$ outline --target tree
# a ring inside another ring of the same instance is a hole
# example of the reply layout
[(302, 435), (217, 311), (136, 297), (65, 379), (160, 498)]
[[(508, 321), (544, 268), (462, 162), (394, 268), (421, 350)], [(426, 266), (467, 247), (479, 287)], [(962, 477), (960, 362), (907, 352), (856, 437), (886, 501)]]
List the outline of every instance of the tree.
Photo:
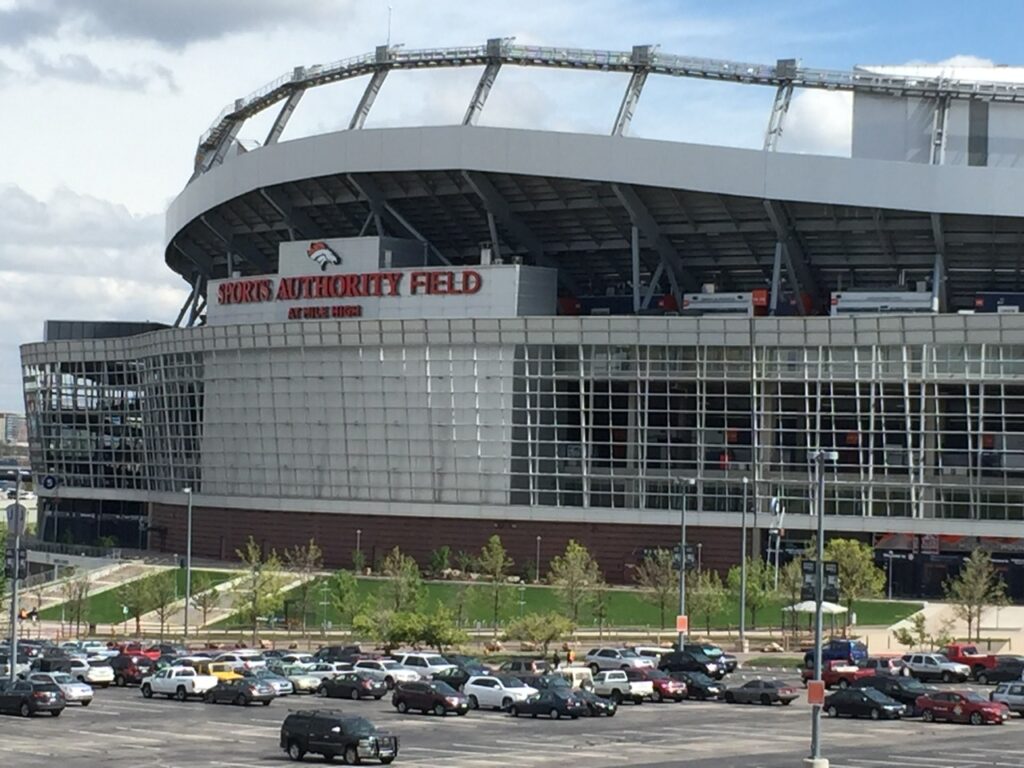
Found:
[(726, 591), (718, 572), (713, 570), (702, 570), (688, 585), (687, 607), (689, 613), (696, 617), (703, 617), (707, 632), (711, 634), (711, 617), (724, 607), (726, 600)]
[(444, 654), (447, 648), (467, 642), (469, 638), (466, 632), (459, 628), (455, 621), (453, 612), (439, 602), (434, 611), (423, 618), (421, 635), (419, 639), (425, 644), (436, 649), (440, 654)]
[(251, 535), (244, 548), (236, 551), (246, 573), (232, 588), (235, 608), (243, 625), (251, 628), (253, 646), (258, 645), (258, 626), (260, 618), (269, 617), (282, 607), (283, 599), (282, 589), (284, 585), (284, 580), (281, 570), (281, 561), (274, 549), (266, 556)]
[(92, 585), (87, 575), (77, 578), (68, 580), (61, 588), (63, 600), (65, 604), (64, 613), (69, 622), (75, 624), (75, 636), (81, 636), (81, 626), (85, 621), (85, 616), (88, 604), (88, 596)]
[(488, 588), (490, 593), (489, 600), (492, 616), (492, 626), (496, 635), (499, 622), (499, 617), (503, 592), (507, 591), (506, 586), (507, 575), (514, 563), (509, 557), (498, 535), (492, 535), (481, 551), (478, 561), (480, 572), (491, 582)]
[(150, 578), (151, 611), (156, 613), (160, 625), (159, 636), (160, 642), (163, 642), (167, 619), (171, 614), (177, 598), (177, 571), (169, 570), (160, 573)]
[(328, 581), (328, 589), (332, 604), (339, 617), (341, 624), (352, 623), (359, 607), (359, 581), (353, 572), (345, 570), (340, 570), (331, 575)]
[(207, 622), (209, 611), (216, 607), (221, 597), (221, 592), (214, 584), (214, 579), (207, 574), (199, 573), (193, 580), (193, 593), (191, 599), (192, 606), (201, 612), (202, 620), (201, 626), (205, 626)]
[(846, 604), (847, 610), (845, 619), (847, 627), (852, 617), (853, 605), (856, 600), (881, 596), (885, 585), (885, 571), (874, 564), (874, 552), (871, 545), (854, 539), (840, 539), (829, 540), (824, 548), (825, 560), (837, 562), (838, 568), (840, 600)]
[(301, 633), (305, 637), (307, 630), (307, 618), (315, 597), (313, 593), (315, 572), (323, 566), (323, 552), (314, 539), (310, 538), (308, 544), (301, 546), (297, 545), (284, 551), (284, 563), (288, 569), (296, 574), (300, 583), (295, 589), (296, 597), (294, 601), (298, 606), (301, 618)]
[(943, 621), (934, 635), (928, 633), (926, 627), (926, 619), (923, 612), (917, 612), (909, 618), (910, 627), (902, 626), (893, 631), (894, 638), (901, 644), (909, 648), (918, 650), (944, 647), (952, 641), (952, 623), (948, 620)]
[(610, 610), (610, 589), (607, 583), (602, 580), (593, 589), (590, 596), (591, 612), (598, 624), (599, 634), (599, 639), (603, 639), (603, 632)]
[(385, 579), (378, 591), (381, 607), (397, 612), (413, 611), (418, 607), (422, 597), (422, 580), (418, 564), (413, 557), (403, 554), (397, 546), (387, 554), (382, 562), (380, 570)]
[(450, 604), (453, 609), (456, 626), (462, 628), (469, 620), (469, 608), (473, 603), (476, 597), (477, 593), (476, 587), (469, 583), (457, 583), (453, 587)]
[(379, 607), (357, 615), (354, 620), (353, 627), (356, 632), (371, 639), (387, 651), (399, 646), (418, 643), (424, 633), (424, 617), (418, 613), (409, 611), (401, 612)]
[[(765, 560), (758, 558), (748, 558), (747, 563), (746, 596), (746, 607), (750, 614), (751, 629), (756, 627), (756, 617), (759, 610), (766, 606), (774, 593), (774, 572)], [(727, 575), (728, 592), (738, 601), (741, 593), (741, 569), (739, 565), (731, 567)]]
[(141, 616), (150, 610), (153, 603), (152, 591), (149, 578), (145, 577), (132, 580), (118, 587), (115, 593), (116, 600), (126, 609), (125, 614), (126, 620), (133, 617), (135, 624), (135, 636), (141, 635), (140, 621)]
[[(799, 556), (790, 560), (780, 571), (779, 584), (779, 594), (791, 605), (798, 603), (801, 599), (803, 579), (803, 557)], [(795, 634), (797, 630), (797, 613), (792, 613), (792, 627)]]
[(673, 553), (669, 550), (660, 548), (647, 554), (635, 570), (634, 578), (643, 592), (643, 598), (659, 609), (660, 627), (665, 629), (670, 607), (678, 600), (679, 590), (679, 573)]
[(449, 546), (444, 545), (430, 552), (430, 560), (428, 572), (434, 576), (441, 576), (450, 569), (451, 551)]
[(551, 561), (548, 582), (555, 586), (560, 597), (570, 614), (572, 625), (578, 625), (580, 610), (587, 601), (593, 589), (603, 581), (598, 564), (585, 547), (574, 540), (570, 540), (563, 554), (554, 557)]
[(944, 584), (944, 591), (946, 598), (952, 605), (955, 615), (967, 623), (967, 639), (975, 638), (980, 641), (980, 629), (982, 612), (986, 606), (998, 606), (1007, 604), (1006, 584), (996, 570), (989, 553), (981, 549), (975, 549), (964, 562), (959, 573), (955, 577), (947, 579)]
[(544, 613), (532, 613), (511, 622), (504, 633), (507, 640), (516, 640), (528, 642), (536, 646), (541, 645), (545, 658), (551, 643), (556, 642), (569, 635), (572, 631), (574, 626), (568, 618), (556, 612)]
[(355, 549), (352, 553), (352, 560), (353, 570), (358, 574), (362, 574), (365, 572), (366, 564), (366, 559), (365, 555), (361, 549)]

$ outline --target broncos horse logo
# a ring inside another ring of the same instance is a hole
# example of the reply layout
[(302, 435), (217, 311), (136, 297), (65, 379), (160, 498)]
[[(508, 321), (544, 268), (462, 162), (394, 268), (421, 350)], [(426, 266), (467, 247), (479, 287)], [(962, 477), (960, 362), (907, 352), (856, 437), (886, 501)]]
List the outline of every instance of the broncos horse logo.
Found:
[(320, 265), (321, 271), (326, 271), (328, 263), (336, 265), (340, 265), (342, 261), (341, 257), (328, 245), (322, 241), (311, 242), (307, 250), (307, 256), (313, 261)]

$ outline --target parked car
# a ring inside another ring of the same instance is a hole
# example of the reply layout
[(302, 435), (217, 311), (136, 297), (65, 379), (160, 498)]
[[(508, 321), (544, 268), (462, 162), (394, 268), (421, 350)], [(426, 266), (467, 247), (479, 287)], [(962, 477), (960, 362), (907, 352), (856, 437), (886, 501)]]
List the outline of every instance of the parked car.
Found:
[(928, 680), (940, 680), (945, 683), (961, 683), (967, 680), (971, 673), (971, 668), (964, 664), (951, 661), (941, 654), (933, 653), (917, 653), (915, 654), (905, 654), (902, 658), (904, 665), (904, 673), (923, 681)]
[(638, 670), (627, 670), (627, 676), (630, 680), (637, 679), (649, 680), (652, 684), (652, 701), (659, 703), (665, 701), (672, 701), (679, 702), (686, 698), (687, 688), (685, 683), (671, 676), (662, 670), (654, 669), (642, 669)]
[[(868, 658), (868, 650), (866, 645), (860, 641), (842, 638), (834, 638), (822, 644), (822, 665), (830, 661), (843, 661), (855, 664)], [(814, 649), (805, 649), (805, 661), (809, 658), (813, 659)]]
[(305, 668), (307, 673), (318, 677), (322, 680), (331, 679), (343, 673), (353, 671), (353, 665), (346, 662), (317, 662)]
[(728, 703), (745, 703), (749, 704), (758, 703), (765, 705), (770, 705), (778, 702), (784, 705), (789, 705), (798, 697), (798, 693), (790, 684), (780, 680), (753, 679), (738, 687), (728, 688), (724, 693), (724, 700)]
[(593, 685), (593, 672), (588, 666), (575, 665), (565, 666), (552, 670), (552, 674), (564, 678), (569, 685), (575, 689), (592, 689)]
[(282, 667), (275, 671), (292, 683), (294, 694), (303, 693), (312, 694), (318, 691), (323, 681), (319, 676), (309, 673), (304, 665), (293, 665)]
[(586, 706), (586, 710), (583, 714), (596, 717), (602, 715), (609, 717), (614, 716), (617, 711), (618, 705), (612, 700), (598, 695), (587, 689), (577, 689), (572, 694), (581, 701)]
[(465, 715), (469, 708), (468, 698), (442, 681), (418, 681), (397, 685), (393, 691), (392, 704), (401, 714), (411, 710), (419, 710), (425, 714), (430, 712), (442, 716), (452, 711), (459, 715)]
[(76, 679), (93, 687), (107, 688), (114, 680), (114, 672), (108, 660), (104, 659), (71, 659), (69, 674)]
[(727, 653), (720, 647), (710, 643), (688, 643), (683, 645), (682, 650), (695, 653), (700, 653), (709, 658), (717, 664), (720, 670), (727, 674), (734, 672), (738, 666), (738, 660), (736, 656)]
[(16, 714), (26, 717), (39, 712), (48, 712), (55, 717), (61, 714), (66, 705), (66, 701), (59, 687), (50, 683), (41, 683), (24, 680), (13, 681), (3, 680), (0, 684), (0, 712)]
[(55, 685), (59, 688), (67, 703), (78, 703), (85, 708), (93, 701), (94, 692), (91, 686), (80, 682), (67, 673), (57, 672), (38, 672), (29, 674), (28, 682)]
[(320, 754), (328, 761), (340, 756), (347, 765), (355, 765), (366, 759), (374, 759), (384, 764), (392, 763), (399, 752), (399, 738), (389, 732), (379, 730), (365, 718), (336, 712), (316, 710), (290, 712), (281, 726), (279, 745), (293, 761), (301, 761), (306, 754)]
[(1010, 709), (1005, 703), (989, 700), (972, 691), (938, 691), (920, 697), (917, 701), (917, 707), (921, 712), (922, 719), (926, 722), (941, 720), (978, 725), (989, 723), (1003, 724), (1010, 716)]
[(243, 677), (235, 680), (220, 681), (212, 688), (203, 693), (203, 702), (212, 704), (225, 703), (248, 706), (254, 703), (260, 703), (265, 706), (269, 705), (276, 696), (274, 688), (268, 683), (252, 678)]
[(637, 655), (653, 659), (656, 665), (661, 656), (672, 651), (674, 648), (661, 646), (630, 646), (630, 650), (634, 651)]
[(528, 660), (510, 660), (505, 662), (500, 665), (497, 671), (502, 674), (520, 675), (525, 674), (532, 675), (545, 674), (551, 669), (550, 665), (547, 661), (540, 659), (532, 659)]
[(562, 690), (550, 689), (531, 695), (522, 701), (513, 703), (508, 710), (510, 715), (517, 718), (521, 715), (528, 715), (535, 717), (543, 714), (552, 719), (558, 719), (565, 717), (575, 719), (586, 713), (587, 707), (579, 696), (570, 690)]
[(240, 671), (244, 669), (264, 668), (267, 667), (267, 660), (259, 651), (251, 650), (241, 649), (220, 654), (213, 658), (215, 662), (223, 662), (231, 664), (236, 671)]
[(571, 684), (563, 675), (552, 673), (550, 674), (523, 674), (515, 675), (527, 685), (532, 687), (539, 691), (551, 689), (563, 689), (570, 692), (574, 689)]
[(853, 682), (852, 689), (872, 689), (877, 690), (900, 703), (906, 707), (906, 716), (918, 716), (917, 701), (919, 697), (938, 691), (935, 687), (924, 684), (914, 678), (902, 677), (895, 677), (888, 675), (877, 675), (858, 679)]
[(354, 700), (358, 700), (365, 697), (379, 700), (386, 694), (388, 689), (384, 682), (374, 678), (366, 672), (356, 671), (349, 671), (324, 679), (318, 690), (319, 695), (331, 698), (348, 698)]
[(718, 699), (724, 694), (725, 686), (720, 682), (715, 680), (700, 672), (677, 671), (669, 673), (670, 677), (684, 683), (686, 687), (686, 696), (689, 699), (703, 700)]
[(218, 684), (219, 679), (213, 675), (203, 674), (191, 667), (182, 666), (165, 668), (144, 679), (141, 684), (141, 692), (144, 697), (150, 698), (155, 694), (184, 701), (189, 698), (201, 698)]
[[(856, 680), (862, 677), (875, 676), (875, 670), (841, 661), (830, 661), (823, 665), (821, 679), (826, 688), (837, 687), (841, 689), (847, 688)], [(813, 661), (809, 666), (805, 661), (805, 665), (801, 672), (801, 677), (805, 686), (814, 676)]]
[[(638, 676), (636, 670), (611, 670), (597, 673), (594, 677), (594, 684), (593, 693), (609, 698), (619, 704), (627, 700), (639, 705), (643, 703), (644, 699), (652, 697), (654, 688), (651, 681)], [(631, 679), (629, 673), (633, 673), (633, 679)]]
[(288, 653), (270, 660), (269, 659), (268, 664), (271, 668), (291, 666), (301, 666), (310, 667), (322, 660), (307, 653)]
[(328, 661), (336, 661), (352, 663), (367, 658), (366, 654), (363, 653), (359, 645), (337, 645), (335, 646), (328, 646), (321, 648), (316, 652), (315, 657), (317, 660)]
[(903, 675), (902, 669), (904, 665), (902, 659), (898, 656), (871, 656), (858, 665), (863, 668), (869, 670), (875, 675), (882, 676), (886, 675), (893, 676)]
[(992, 670), (997, 666), (999, 657), (992, 654), (982, 654), (974, 644), (966, 643), (949, 643), (943, 650), (943, 655), (952, 662), (963, 664), (969, 668), (976, 679), (987, 670)]
[(719, 680), (725, 675), (725, 671), (714, 661), (702, 653), (697, 653), (686, 651), (674, 651), (663, 655), (658, 663), (658, 668), (670, 673), (679, 671), (698, 672)]
[(1018, 656), (998, 656), (996, 665), (991, 668), (984, 668), (975, 673), (975, 677), (979, 684), (986, 685), (990, 683), (1009, 682), (1024, 680), (1024, 657)]
[(461, 690), (469, 678), (478, 674), (484, 674), (489, 671), (481, 666), (472, 671), (457, 666), (453, 666), (435, 673), (431, 677), (431, 679), (441, 681), (446, 683), (456, 690)]
[(629, 669), (652, 668), (656, 666), (655, 660), (649, 657), (641, 656), (627, 648), (615, 648), (605, 647), (591, 649), (586, 655), (584, 660), (596, 676), (598, 672), (609, 670), (620, 670)]
[(528, 685), (521, 679), (511, 675), (493, 674), (472, 676), (464, 685), (463, 692), (467, 697), (470, 708), (488, 708), (506, 710), (515, 702), (524, 700), (539, 691), (535, 688)]
[(1024, 716), (1024, 683), (1004, 683), (998, 684), (996, 688), (990, 695), (991, 701), (1005, 704), (1010, 710), (1020, 715)]
[(192, 667), (201, 674), (212, 676), (221, 681), (234, 680), (241, 679), (242, 675), (236, 671), (232, 663), (228, 662), (218, 662), (204, 659), (192, 662)]
[(429, 679), (432, 675), (436, 673), (454, 666), (450, 663), (442, 656), (438, 654), (422, 653), (402, 653), (394, 656), (395, 660), (402, 664), (415, 670), (425, 679)]
[(261, 683), (271, 686), (277, 696), (284, 696), (294, 693), (294, 687), (291, 681), (284, 677), (268, 669), (262, 668), (251, 670), (244, 670), (242, 674), (245, 679), (250, 680), (255, 680)]
[(407, 667), (392, 659), (377, 659), (373, 660), (359, 660), (354, 663), (354, 670), (368, 673), (375, 678), (384, 682), (388, 689), (393, 689), (396, 683), (413, 681), (421, 679), (420, 674), (414, 669)]
[(154, 669), (154, 662), (146, 656), (136, 655), (121, 655), (111, 658), (110, 663), (114, 676), (114, 685), (121, 687), (134, 684), (141, 684), (143, 679), (151, 674)]
[(833, 693), (825, 698), (824, 705), (824, 711), (831, 717), (849, 716), (854, 717), (868, 717), (874, 720), (883, 719), (899, 719), (905, 712), (905, 706), (874, 688), (846, 688)]

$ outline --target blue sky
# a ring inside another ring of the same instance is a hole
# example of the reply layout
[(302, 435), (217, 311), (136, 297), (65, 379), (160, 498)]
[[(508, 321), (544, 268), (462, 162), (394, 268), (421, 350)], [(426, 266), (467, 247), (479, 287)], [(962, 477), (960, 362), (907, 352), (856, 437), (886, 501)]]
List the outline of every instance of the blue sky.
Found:
[[(18, 344), (40, 339), (44, 319), (128, 319), (172, 321), (187, 289), (162, 260), (163, 213), (189, 176), (197, 138), (225, 104), (300, 64), (323, 63), (371, 50), (386, 37), (388, 0), (0, 0), (0, 101), (6, 108), (0, 127), (0, 277), (4, 284), (0, 307), (0, 410), (22, 410)], [(1024, 3), (897, 2), (671, 2), (667, 0), (521, 0), (517, 3), (455, 0), (392, 0), (392, 41), (413, 48), (482, 43), (488, 37), (515, 36), (520, 43), (627, 49), (635, 44), (654, 43), (669, 53), (770, 63), (779, 58), (799, 57), (806, 66), (847, 69), (855, 65), (942, 61), (957, 56), (1018, 65)], [(641, 137), (759, 147), (773, 93), (769, 89), (652, 77), (637, 110), (632, 132)], [(607, 132), (615, 113), (626, 77), (505, 68), (487, 105), (482, 124)], [(392, 74), (383, 89), (366, 127), (455, 122), (460, 118), (477, 75), (475, 71)], [(849, 97), (814, 91), (795, 101), (780, 151), (845, 154), (849, 141)], [(353, 81), (307, 94), (283, 139), (339, 128), (346, 123), (363, 85)], [(264, 135), (269, 114), (241, 134), (251, 146)]]

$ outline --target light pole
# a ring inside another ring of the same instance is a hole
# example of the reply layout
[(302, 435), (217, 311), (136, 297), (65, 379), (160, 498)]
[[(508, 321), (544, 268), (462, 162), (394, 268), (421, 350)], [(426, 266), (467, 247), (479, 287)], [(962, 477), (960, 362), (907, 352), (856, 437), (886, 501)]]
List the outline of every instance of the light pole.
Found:
[(187, 513), (186, 554), (186, 574), (183, 636), (187, 640), (189, 633), (189, 615), (191, 596), (191, 561), (192, 539), (193, 495), (191, 486), (183, 489), (188, 498)]
[[(816, 510), (817, 518), (815, 612), (814, 681), (821, 681), (822, 669), (823, 602), (824, 580), (824, 522), (825, 502), (824, 498), (825, 484), (825, 460), (837, 461), (838, 455), (836, 451), (818, 450), (813, 456), (816, 467)], [(828, 768), (828, 761), (821, 757), (820, 735), (821, 725), (821, 705), (814, 704), (812, 710), (811, 755), (806, 764), (814, 768)]]
[(745, 653), (748, 649), (746, 638), (746, 588), (747, 566), (747, 514), (749, 477), (742, 477), (743, 493), (741, 515), (741, 559), (740, 612), (739, 633), (740, 651)]
[(541, 547), (542, 535), (536, 535), (536, 546), (535, 569), (535, 583), (539, 584), (540, 578), (540, 569)]
[(887, 598), (892, 601), (892, 573), (893, 551), (889, 550), (885, 554), (887, 561)]
[(701, 573), (702, 569), (702, 549), (703, 545), (702, 542), (698, 542), (696, 546), (697, 548), (697, 569), (698, 577)]
[[(686, 492), (684, 488), (680, 508), (680, 550), (679, 573), (679, 616), (686, 616), (686, 520), (687, 505)], [(687, 632), (679, 631), (677, 636), (678, 650), (682, 651)], [(692, 490), (696, 485), (696, 478), (690, 478), (686, 483)], [(676, 484), (682, 484), (677, 479)]]
[[(361, 543), (361, 529), (356, 529), (356, 552), (358, 553), (357, 558), (362, 562)], [(366, 565), (363, 562), (362, 565)]]

